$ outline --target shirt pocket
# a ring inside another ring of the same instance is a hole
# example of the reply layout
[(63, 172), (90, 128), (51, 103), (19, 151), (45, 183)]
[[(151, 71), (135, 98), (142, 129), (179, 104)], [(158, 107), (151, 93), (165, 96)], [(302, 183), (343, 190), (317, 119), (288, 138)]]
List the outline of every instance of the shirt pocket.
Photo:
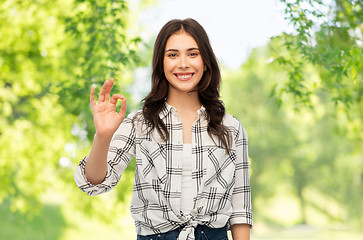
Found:
[(145, 139), (140, 142), (139, 149), (140, 153), (137, 162), (141, 164), (140, 168), (142, 172), (142, 175), (147, 182), (152, 183), (156, 181), (164, 184), (166, 180), (166, 153), (165, 146), (162, 144), (154, 141), (150, 141)]
[(236, 163), (236, 154), (235, 150), (231, 150), (228, 154), (224, 148), (216, 147), (209, 147), (207, 153), (205, 165), (205, 172), (206, 172), (204, 184), (205, 187), (215, 187), (219, 189), (223, 189), (225, 191), (231, 188), (234, 183)]

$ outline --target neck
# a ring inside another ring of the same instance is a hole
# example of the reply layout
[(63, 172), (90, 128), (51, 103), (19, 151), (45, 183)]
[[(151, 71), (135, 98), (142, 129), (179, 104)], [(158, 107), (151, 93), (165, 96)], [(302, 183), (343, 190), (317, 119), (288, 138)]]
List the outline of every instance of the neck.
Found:
[(198, 92), (187, 93), (187, 92), (170, 91), (172, 89), (169, 89), (169, 92), (166, 102), (170, 105), (174, 107), (179, 111), (177, 112), (193, 111), (197, 111), (201, 106), (202, 105), (199, 99)]

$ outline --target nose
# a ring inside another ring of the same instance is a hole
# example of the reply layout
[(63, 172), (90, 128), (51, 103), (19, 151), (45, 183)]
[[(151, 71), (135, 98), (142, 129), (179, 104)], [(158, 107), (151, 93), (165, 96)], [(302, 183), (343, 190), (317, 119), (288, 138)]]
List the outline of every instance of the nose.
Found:
[(181, 56), (179, 60), (178, 68), (179, 67), (181, 69), (187, 69), (189, 66), (189, 61), (187, 57), (188, 56)]

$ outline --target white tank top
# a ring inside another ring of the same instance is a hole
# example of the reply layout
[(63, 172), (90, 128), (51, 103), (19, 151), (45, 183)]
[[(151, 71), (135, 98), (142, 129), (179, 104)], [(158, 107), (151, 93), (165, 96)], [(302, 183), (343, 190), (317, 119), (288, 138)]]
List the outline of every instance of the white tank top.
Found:
[(192, 145), (190, 144), (183, 144), (183, 152), (182, 173), (181, 198), (181, 211), (185, 214), (183, 215), (190, 214), (193, 207), (194, 206), (193, 199), (196, 195), (196, 187), (194, 183), (194, 181), (192, 181)]

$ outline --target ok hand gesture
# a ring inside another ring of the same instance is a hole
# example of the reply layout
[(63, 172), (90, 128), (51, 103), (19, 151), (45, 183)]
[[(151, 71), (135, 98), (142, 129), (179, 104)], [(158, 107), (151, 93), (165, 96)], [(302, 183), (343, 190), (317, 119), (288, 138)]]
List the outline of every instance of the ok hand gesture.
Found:
[[(112, 136), (124, 119), (125, 117), (127, 107), (126, 104), (126, 98), (119, 94), (113, 94), (110, 101), (110, 93), (113, 86), (114, 80), (112, 77), (110, 80), (106, 80), (103, 85), (100, 91), (98, 99), (98, 103), (96, 103), (94, 96), (95, 91), (94, 87), (91, 88), (90, 97), (90, 101), (96, 130), (96, 134), (103, 137), (112, 137)], [(119, 112), (116, 112), (116, 104), (118, 99), (122, 100), (121, 104), (121, 108)]]

